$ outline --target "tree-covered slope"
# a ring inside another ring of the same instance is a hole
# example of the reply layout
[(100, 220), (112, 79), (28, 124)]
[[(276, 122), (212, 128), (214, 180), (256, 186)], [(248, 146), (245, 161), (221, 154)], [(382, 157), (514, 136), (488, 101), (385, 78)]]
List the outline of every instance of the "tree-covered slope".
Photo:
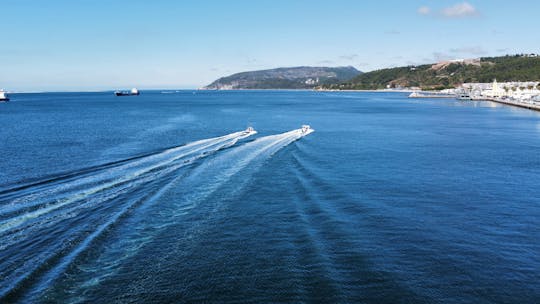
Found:
[(471, 60), (442, 62), (437, 64), (391, 68), (364, 73), (354, 78), (350, 81), (337, 84), (323, 85), (322, 87), (328, 89), (381, 89), (389, 87), (420, 87), (424, 89), (439, 89), (456, 87), (463, 83), (476, 82), (490, 82), (496, 79), (501, 82), (516, 81), (540, 81), (540, 57), (528, 55), (514, 55), (516, 56), (488, 57)]

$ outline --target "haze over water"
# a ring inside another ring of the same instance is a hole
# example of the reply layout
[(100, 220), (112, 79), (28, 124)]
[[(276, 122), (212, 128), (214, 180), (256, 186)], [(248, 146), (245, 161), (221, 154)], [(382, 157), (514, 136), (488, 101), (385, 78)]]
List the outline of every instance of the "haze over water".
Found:
[[(52, 93), (15, 95), (18, 101), (1, 105), (0, 214), (0, 298), (4, 302), (137, 302), (254, 302), (485, 303), (536, 303), (540, 298), (540, 226), (540, 195), (537, 188), (540, 181), (540, 115), (535, 112), (483, 102), (467, 103), (451, 100), (411, 100), (401, 93), (343, 93), (247, 91), (241, 92), (187, 91), (165, 94), (155, 91), (137, 97), (115, 98), (109, 93)], [(317, 131), (301, 139), (297, 128), (307, 122)], [(240, 131), (251, 125), (260, 133), (248, 136)]]

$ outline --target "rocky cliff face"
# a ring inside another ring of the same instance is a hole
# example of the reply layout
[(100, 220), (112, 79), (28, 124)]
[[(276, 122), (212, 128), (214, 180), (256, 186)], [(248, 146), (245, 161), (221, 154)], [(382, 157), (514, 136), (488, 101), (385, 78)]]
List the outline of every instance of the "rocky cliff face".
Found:
[(204, 88), (207, 89), (309, 89), (324, 84), (340, 83), (351, 79), (362, 73), (353, 67), (292, 67), (290, 68), (283, 68), (237, 73), (217, 80)]

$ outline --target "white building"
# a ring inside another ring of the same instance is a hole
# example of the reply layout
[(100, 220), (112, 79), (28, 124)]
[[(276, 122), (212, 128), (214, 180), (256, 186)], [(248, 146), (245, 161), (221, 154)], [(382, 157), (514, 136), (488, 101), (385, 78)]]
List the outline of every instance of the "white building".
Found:
[(500, 87), (495, 79), (490, 89), (483, 90), (481, 94), (482, 96), (492, 98), (499, 98), (505, 96), (507, 96), (507, 94), (506, 90)]
[(498, 83), (496, 80), (492, 83), (469, 83), (463, 84), (462, 88), (466, 91), (469, 92), (472, 97), (477, 98), (506, 98), (518, 100), (531, 100), (540, 95), (540, 83), (536, 82), (512, 82)]

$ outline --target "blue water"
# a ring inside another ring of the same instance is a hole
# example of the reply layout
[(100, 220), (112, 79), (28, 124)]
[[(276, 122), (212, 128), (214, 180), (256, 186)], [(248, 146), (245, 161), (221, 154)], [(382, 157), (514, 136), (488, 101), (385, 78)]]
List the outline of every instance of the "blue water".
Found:
[[(409, 99), (402, 93), (215, 91), (181, 91), (165, 95), (155, 90), (136, 97), (115, 97), (110, 93), (53, 93), (12, 95), (12, 101), (0, 106), (0, 303), (201, 302), (238, 303), (242, 302), (439, 303), (540, 303), (540, 113), (487, 102), (463, 102), (451, 100)], [(300, 138), (297, 128), (307, 122), (317, 131)], [(252, 125), (259, 134), (248, 136), (239, 132)]]

